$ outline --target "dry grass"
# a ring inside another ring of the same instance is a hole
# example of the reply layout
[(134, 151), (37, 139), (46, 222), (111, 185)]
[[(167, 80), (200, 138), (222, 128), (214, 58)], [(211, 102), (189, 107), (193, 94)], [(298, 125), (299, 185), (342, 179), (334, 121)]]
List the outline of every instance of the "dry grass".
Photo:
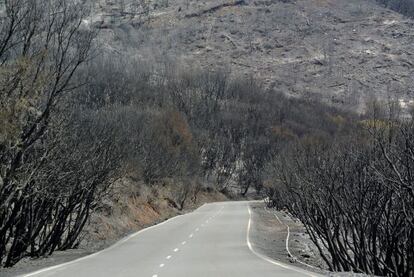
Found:
[(127, 234), (158, 223), (168, 218), (193, 210), (205, 203), (219, 201), (225, 201), (227, 198), (222, 194), (213, 190), (197, 189), (193, 186), (189, 196), (186, 201), (184, 206), (184, 210), (179, 210), (170, 204), (174, 199), (173, 191), (176, 184), (170, 180), (151, 187), (144, 184), (135, 182), (128, 178), (126, 178), (117, 183), (113, 190), (113, 195), (104, 200), (98, 212), (94, 213), (88, 226), (85, 231), (85, 238), (82, 244), (83, 248), (103, 248)]

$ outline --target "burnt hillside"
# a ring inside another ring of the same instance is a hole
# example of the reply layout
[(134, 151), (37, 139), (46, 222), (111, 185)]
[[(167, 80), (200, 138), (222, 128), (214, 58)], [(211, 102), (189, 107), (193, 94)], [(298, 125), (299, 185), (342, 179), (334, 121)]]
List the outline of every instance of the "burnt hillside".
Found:
[(237, 74), (253, 75), (264, 81), (268, 87), (292, 96), (321, 99), (325, 102), (359, 111), (363, 110), (366, 102), (373, 98), (388, 99), (397, 99), (405, 107), (412, 99), (413, 32), (414, 21), (383, 7), (380, 3), (374, 1), (356, 0), (347, 1), (333, 0), (306, 0), (285, 1), (277, 0), (215, 1), (170, 0), (166, 1), (150, 2), (106, 1), (97, 5), (91, 21), (100, 30), (101, 41), (108, 51), (142, 57), (153, 63), (164, 58), (187, 65), (196, 65), (209, 68), (223, 67)]

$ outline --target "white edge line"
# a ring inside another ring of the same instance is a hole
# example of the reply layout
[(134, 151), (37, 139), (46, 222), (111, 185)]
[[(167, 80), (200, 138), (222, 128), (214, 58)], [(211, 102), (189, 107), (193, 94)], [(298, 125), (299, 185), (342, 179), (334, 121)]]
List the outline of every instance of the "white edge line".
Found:
[(29, 277), (33, 276), (49, 271), (70, 265), (96, 256), (112, 249), (119, 246), (120, 245), (140, 234), (163, 225), (169, 222), (174, 220), (192, 213), (197, 210), (210, 203), (204, 203), (204, 204), (192, 212), (190, 213), (175, 216), (155, 225), (145, 228), (122, 239), (109, 247), (92, 254), (64, 263), (53, 266), (38, 270), (34, 272), (26, 274), (21, 275), (18, 277)]
[(323, 269), (313, 266), (302, 261), (297, 257), (291, 253), (289, 248), (290, 232), (290, 228), (288, 224), (283, 223), (279, 217), (276, 213), (275, 211), (274, 213), (270, 212), (266, 207), (264, 209), (269, 213), (274, 215), (280, 224), (285, 226), (287, 230), (287, 233), (285, 246), (287, 253), (288, 251), (289, 256), (296, 260), (299, 263), (313, 269), (318, 270), (322, 270), (323, 272)]
[(251, 218), (251, 210), (249, 206), (248, 205), (249, 219), (247, 227), (247, 239), (246, 239), (248, 247), (253, 254), (262, 259), (268, 262), (286, 269), (294, 271), (313, 277), (318, 277), (319, 275), (318, 274), (309, 272), (296, 267), (293, 267), (278, 261), (272, 259), (255, 251), (252, 246), (250, 239)]
[(293, 258), (298, 262), (301, 264), (314, 269), (320, 270), (322, 270), (318, 268), (314, 266), (313, 266), (301, 261), (298, 257), (294, 256), (290, 251), (289, 247), (290, 229), (290, 227), (286, 224), (283, 223), (280, 219), (276, 213), (274, 213), (274, 215), (281, 224), (285, 226), (287, 230), (286, 245), (286, 249), (289, 255)]

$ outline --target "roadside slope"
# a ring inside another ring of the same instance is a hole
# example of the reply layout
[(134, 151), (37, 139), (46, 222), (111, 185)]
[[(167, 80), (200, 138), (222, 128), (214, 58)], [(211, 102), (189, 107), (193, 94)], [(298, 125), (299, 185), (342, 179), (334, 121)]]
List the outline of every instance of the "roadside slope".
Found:
[(90, 221), (83, 232), (82, 236), (83, 238), (78, 248), (65, 251), (57, 251), (48, 257), (35, 259), (25, 258), (11, 268), (0, 268), (0, 276), (15, 276), (31, 272), (44, 268), (72, 261), (77, 259), (97, 252), (112, 246), (133, 233), (151, 226), (158, 224), (178, 215), (185, 214), (194, 210), (206, 203), (227, 200), (226, 196), (211, 189), (203, 188), (192, 191), (190, 195), (186, 200), (182, 210), (177, 209), (174, 205), (173, 184), (166, 183), (151, 187), (143, 184), (139, 184), (128, 178), (123, 178), (112, 191), (111, 195), (105, 198), (99, 209), (92, 214)]

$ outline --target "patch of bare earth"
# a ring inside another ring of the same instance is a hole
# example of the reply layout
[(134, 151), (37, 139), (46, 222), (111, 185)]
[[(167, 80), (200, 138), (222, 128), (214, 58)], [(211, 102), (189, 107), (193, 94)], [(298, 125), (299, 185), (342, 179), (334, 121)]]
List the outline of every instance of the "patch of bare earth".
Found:
[[(281, 222), (275, 217), (275, 211), (267, 211), (264, 203), (251, 204), (252, 218), (251, 240), (255, 249), (261, 253), (273, 259), (289, 264), (309, 270), (319, 272), (323, 271), (319, 269), (327, 269), (317, 250), (306, 233), (303, 227), (299, 223), (294, 221), (283, 212), (276, 212)], [(290, 256), (286, 248), (287, 228), (285, 224), (289, 224), (290, 230), (289, 249), (294, 257)], [(298, 262), (298, 259), (303, 262), (317, 268), (315, 269), (304, 265)]]
[[(325, 263), (321, 257), (317, 248), (312, 242), (303, 225), (300, 221), (293, 219), (287, 212), (266, 209), (264, 203), (255, 203), (250, 205), (252, 213), (252, 227), (250, 237), (252, 243), (255, 250), (264, 255), (273, 259), (324, 275), (333, 277), (342, 276), (350, 277), (355, 276), (368, 276), (364, 274), (345, 272), (329, 272)], [(286, 248), (287, 230), (288, 225), (290, 234), (288, 242), (289, 254)]]

